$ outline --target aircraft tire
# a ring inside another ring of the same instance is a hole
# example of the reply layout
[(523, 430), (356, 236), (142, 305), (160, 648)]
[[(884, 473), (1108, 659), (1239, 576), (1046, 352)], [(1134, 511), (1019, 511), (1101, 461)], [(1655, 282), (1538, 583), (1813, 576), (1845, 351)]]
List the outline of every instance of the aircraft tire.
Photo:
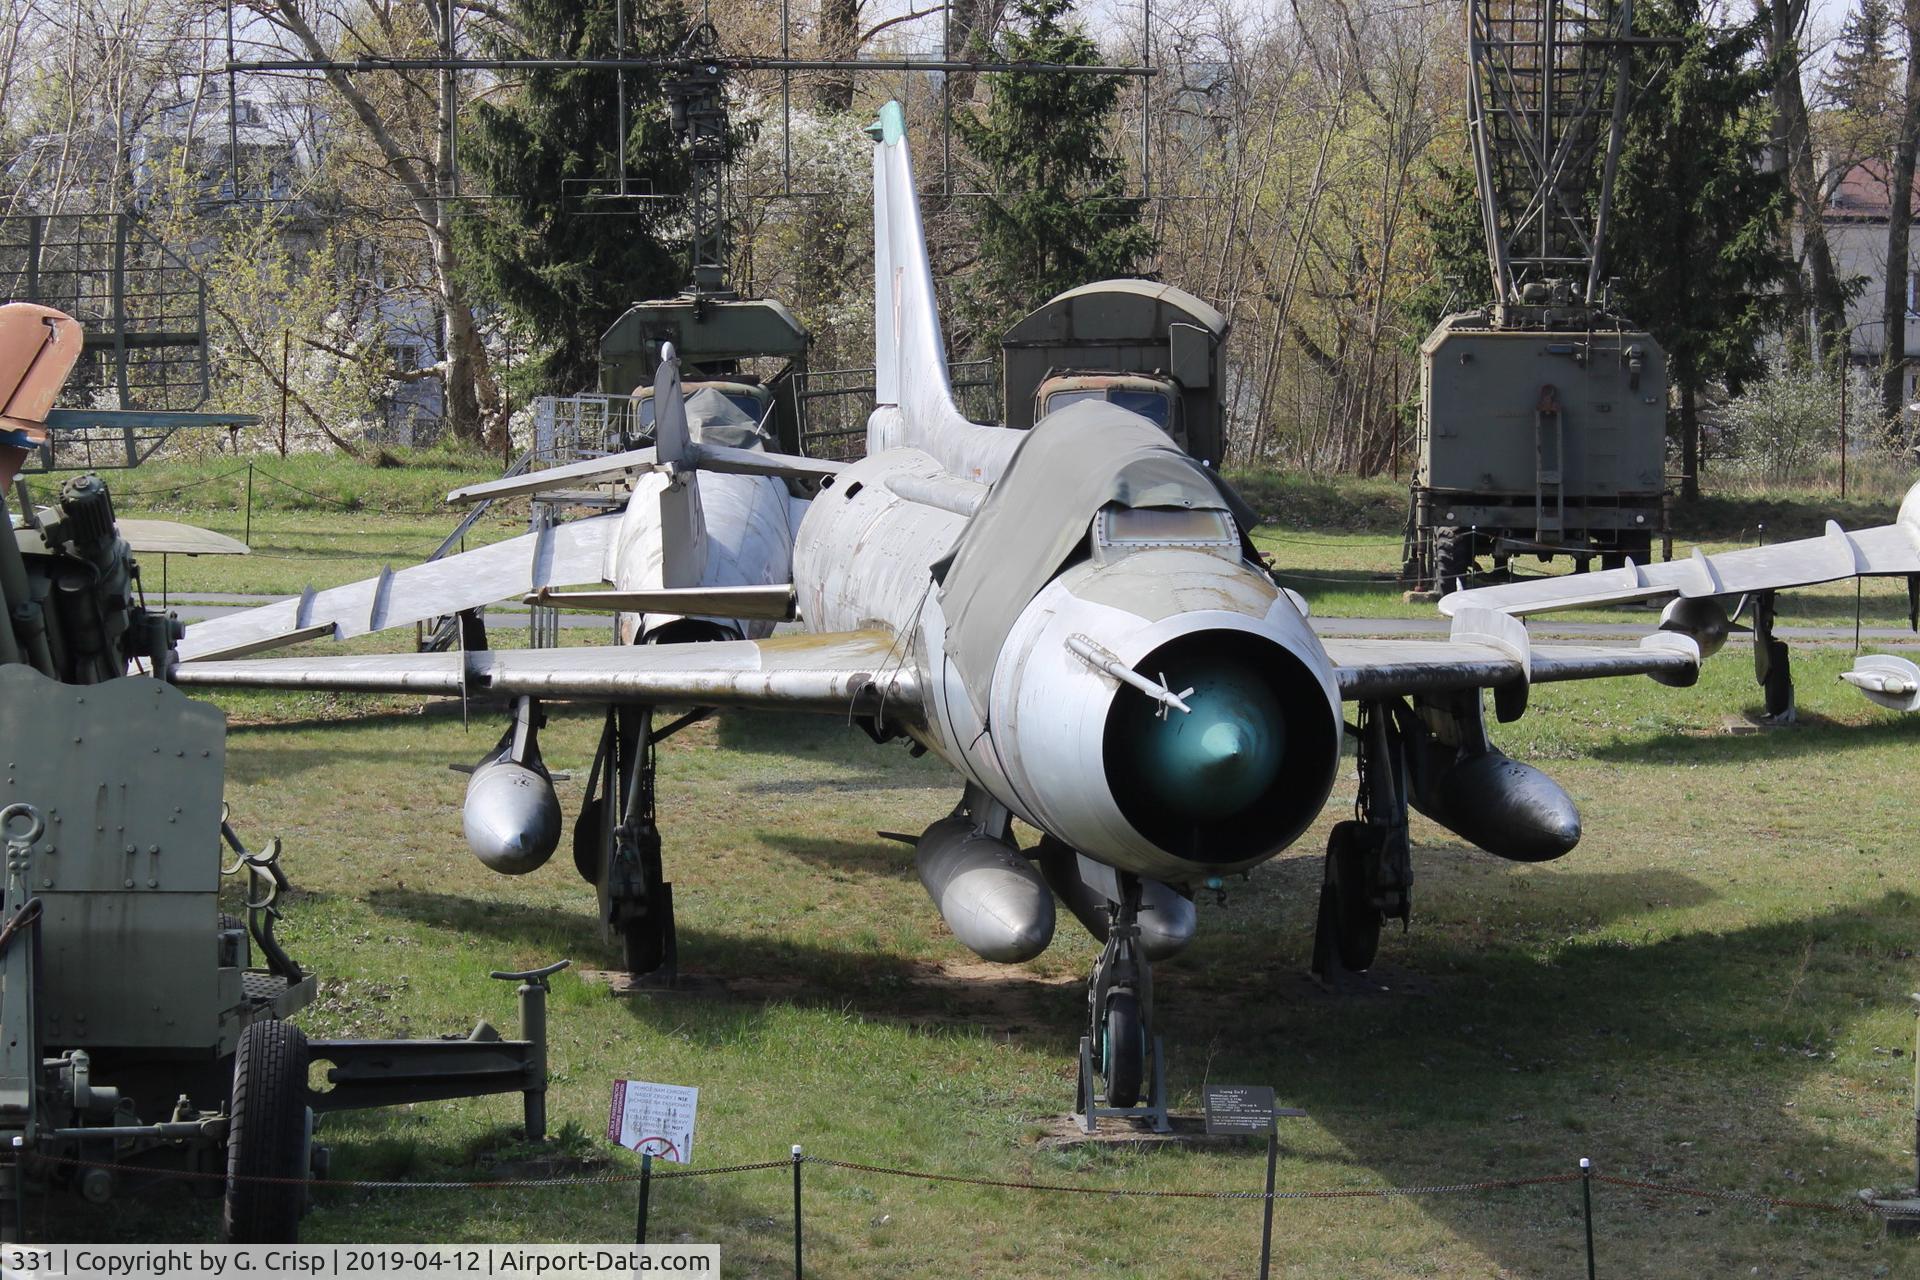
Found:
[(662, 967), (666, 957), (665, 938), (656, 921), (650, 917), (627, 920), (621, 927), (623, 965), (630, 976), (639, 977), (653, 973)]
[(1145, 1037), (1136, 996), (1129, 990), (1112, 994), (1107, 1003), (1103, 1042), (1103, 1061), (1106, 1090), (1106, 1105), (1113, 1107), (1133, 1107), (1139, 1102), (1145, 1066)]
[(277, 1019), (252, 1022), (243, 1033), (236, 1052), (227, 1150), (228, 1174), (222, 1218), (222, 1239), (235, 1244), (289, 1244), (297, 1242), (299, 1222), (305, 1206), (308, 1148), (306, 1094), (308, 1059), (307, 1040), (298, 1028)]
[(1334, 918), (1337, 925), (1335, 943), (1341, 965), (1350, 972), (1359, 973), (1369, 969), (1377, 956), (1382, 928), (1382, 916), (1371, 900), (1371, 887), (1367, 882), (1367, 862), (1364, 848), (1354, 839), (1347, 839), (1334, 853)]

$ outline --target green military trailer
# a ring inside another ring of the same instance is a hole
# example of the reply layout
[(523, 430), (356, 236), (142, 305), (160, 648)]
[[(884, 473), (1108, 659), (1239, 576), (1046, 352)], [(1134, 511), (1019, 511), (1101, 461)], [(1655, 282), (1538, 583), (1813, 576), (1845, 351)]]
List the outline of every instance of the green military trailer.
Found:
[[(91, 475), (66, 482), (56, 507), (13, 516), (0, 496), (0, 836), (7, 862), (0, 914), (0, 1242), (23, 1239), (29, 1200), (61, 1194), (100, 1206), (159, 1182), (181, 1179), (224, 1196), (223, 1236), (234, 1243), (293, 1241), (315, 1175), (325, 1172), (325, 1151), (312, 1141), (316, 1113), (501, 1092), (521, 1092), (529, 1137), (545, 1129), (547, 976), (557, 968), (495, 976), (520, 982), (521, 1038), (507, 1041), (483, 1022), (468, 1037), (442, 1040), (309, 1040), (286, 1018), (313, 1000), (316, 984), (274, 938), (286, 880), (276, 840), (251, 853), (225, 819), (225, 714), (171, 685), (178, 623), (143, 606), (131, 536), (210, 551), (245, 549), (205, 531), (116, 520), (106, 485)], [(221, 883), (238, 879), (245, 918), (220, 912)], [(328, 1063), (317, 1085), (308, 1075), (311, 1063)]]
[(1447, 316), (1422, 344), (1420, 417), (1404, 554), (1406, 579), (1415, 590), (1445, 591), (1473, 573), (1476, 558), (1485, 556), (1500, 570), (1516, 555), (1571, 556), (1583, 567), (1596, 556), (1612, 567), (1628, 558), (1647, 564), (1657, 539), (1670, 556), (1665, 473), (1667, 377), (1665, 354), (1651, 334), (1598, 311), (1564, 303), (1560, 306), (1514, 306)]
[[(683, 379), (690, 393), (697, 385), (714, 384), (744, 409), (749, 398), (759, 403), (758, 421), (772, 408), (772, 430), (783, 452), (801, 451), (796, 380), (804, 375), (810, 338), (787, 307), (775, 300), (687, 294), (674, 298), (636, 303), (613, 322), (599, 346), (599, 390), (609, 395), (649, 397), (662, 343), (671, 342), (683, 363)], [(630, 424), (627, 434), (636, 438), (651, 435), (651, 420)], [(778, 368), (755, 373), (754, 362), (778, 362)]]
[(1003, 338), (1003, 425), (1024, 429), (1046, 414), (1082, 399), (1101, 399), (1135, 411), (1167, 431), (1186, 451), (1215, 467), (1221, 463), (1224, 440), (1222, 357), (1229, 322), (1223, 314), (1193, 295), (1171, 285), (1139, 279), (1109, 279), (1062, 292), (1018, 321)]

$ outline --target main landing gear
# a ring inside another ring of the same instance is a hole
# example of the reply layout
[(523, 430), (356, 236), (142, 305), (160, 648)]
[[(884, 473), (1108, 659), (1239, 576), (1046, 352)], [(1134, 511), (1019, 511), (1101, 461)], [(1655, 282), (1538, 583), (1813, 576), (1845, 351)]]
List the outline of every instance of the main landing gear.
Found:
[(1087, 1033), (1081, 1037), (1077, 1113), (1084, 1132), (1093, 1132), (1100, 1118), (1135, 1118), (1148, 1120), (1155, 1132), (1168, 1133), (1163, 1047), (1153, 1029), (1151, 964), (1141, 940), (1139, 921), (1142, 887), (1139, 877), (1116, 872), (1109, 899), (1111, 916), (1105, 945), (1089, 980)]
[(1773, 591), (1764, 591), (1754, 595), (1754, 618), (1753, 622), (1755, 679), (1762, 686), (1764, 701), (1764, 722), (1770, 725), (1785, 725), (1793, 723), (1796, 717), (1795, 696), (1787, 643), (1774, 637), (1776, 598)]
[(661, 838), (655, 817), (656, 745), (681, 729), (712, 715), (712, 708), (697, 709), (656, 729), (653, 706), (616, 706), (609, 708), (574, 835), (573, 853), (577, 871), (597, 889), (601, 921), (607, 937), (620, 939), (623, 966), (633, 978), (670, 988), (677, 980), (677, 941), (671, 883), (664, 880)]
[(1359, 779), (1354, 819), (1335, 824), (1329, 838), (1310, 970), (1321, 982), (1331, 982), (1339, 971), (1363, 973), (1373, 965), (1385, 919), (1409, 920), (1412, 878), (1409, 830), (1409, 783), (1406, 752), (1407, 728), (1399, 719), (1416, 714), (1402, 701), (1361, 703), (1357, 730)]

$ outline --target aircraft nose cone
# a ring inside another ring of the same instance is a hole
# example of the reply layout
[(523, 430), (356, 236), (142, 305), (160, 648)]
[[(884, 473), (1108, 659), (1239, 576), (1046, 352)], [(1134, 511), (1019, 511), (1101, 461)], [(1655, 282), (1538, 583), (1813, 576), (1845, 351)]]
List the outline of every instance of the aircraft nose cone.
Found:
[[(1266, 681), (1234, 662), (1188, 676), (1195, 691), (1185, 699), (1192, 710), (1188, 714), (1172, 709), (1163, 720), (1143, 697), (1132, 730), (1140, 768), (1137, 773), (1154, 803), (1173, 813), (1197, 819), (1229, 817), (1248, 808), (1274, 784), (1284, 753), (1284, 727), (1279, 707)], [(1170, 671), (1167, 676), (1178, 691), (1181, 679)]]

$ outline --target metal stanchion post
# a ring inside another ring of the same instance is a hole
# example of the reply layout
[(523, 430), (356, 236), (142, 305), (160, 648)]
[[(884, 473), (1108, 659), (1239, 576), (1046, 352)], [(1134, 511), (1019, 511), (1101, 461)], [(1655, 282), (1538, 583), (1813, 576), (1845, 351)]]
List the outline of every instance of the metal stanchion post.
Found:
[(802, 1145), (794, 1144), (791, 1150), (792, 1159), (794, 1222), (794, 1246), (795, 1280), (802, 1280), (803, 1272), (802, 1221), (802, 1167), (804, 1160)]
[(244, 541), (251, 545), (251, 523), (254, 488), (254, 466), (250, 461), (247, 470), (247, 479), (245, 525), (245, 534)]
[(1277, 1125), (1271, 1125), (1268, 1144), (1260, 1267), (1259, 1274), (1262, 1280), (1268, 1280), (1270, 1273), (1271, 1249), (1277, 1157)]
[(1581, 1173), (1587, 1268), (1588, 1280), (1595, 1280), (1595, 1261), (1591, 1190), (1591, 1164), (1588, 1158), (1582, 1157), (1579, 1162)]
[(641, 1154), (641, 1177), (639, 1185), (637, 1213), (636, 1244), (645, 1244), (647, 1239), (647, 1228), (649, 1208), (652, 1155), (644, 1150)]

